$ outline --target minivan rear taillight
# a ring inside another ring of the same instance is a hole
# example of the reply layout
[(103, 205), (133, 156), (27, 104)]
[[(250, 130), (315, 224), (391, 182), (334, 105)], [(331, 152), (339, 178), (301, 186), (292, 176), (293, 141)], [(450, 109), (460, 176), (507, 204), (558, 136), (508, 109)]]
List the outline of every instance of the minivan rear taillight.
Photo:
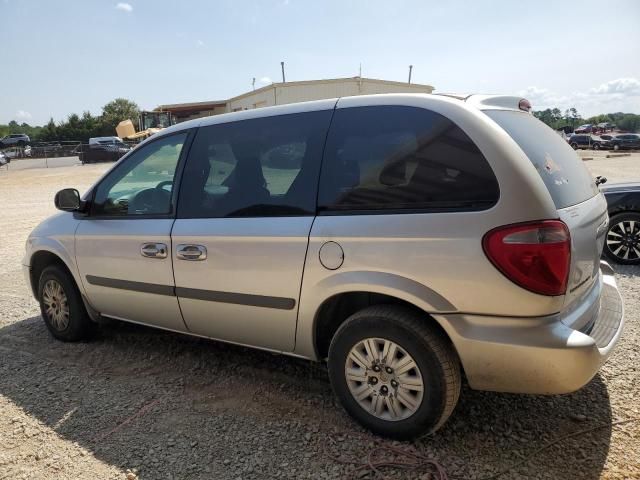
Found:
[(515, 283), (526, 289), (536, 293), (553, 296), (565, 294), (569, 276), (571, 252), (571, 243), (569, 230), (563, 222), (558, 220), (536, 222), (508, 225), (491, 230), (483, 237), (483, 248), (490, 261), (508, 278)]

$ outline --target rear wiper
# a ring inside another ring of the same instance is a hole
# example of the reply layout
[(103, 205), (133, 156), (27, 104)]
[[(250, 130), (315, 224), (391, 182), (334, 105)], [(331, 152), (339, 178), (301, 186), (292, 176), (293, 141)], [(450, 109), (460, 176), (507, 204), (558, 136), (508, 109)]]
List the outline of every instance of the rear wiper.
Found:
[(595, 182), (596, 186), (598, 186), (607, 182), (607, 178), (603, 176), (597, 176)]

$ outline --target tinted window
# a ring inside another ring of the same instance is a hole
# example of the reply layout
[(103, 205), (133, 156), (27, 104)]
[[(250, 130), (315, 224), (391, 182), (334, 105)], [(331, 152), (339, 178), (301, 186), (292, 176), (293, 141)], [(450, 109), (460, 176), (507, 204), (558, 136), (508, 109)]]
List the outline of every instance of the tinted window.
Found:
[(186, 140), (188, 133), (184, 132), (177, 134), (166, 136), (141, 147), (135, 151), (104, 178), (97, 188), (92, 208), (92, 215), (122, 216), (135, 215), (164, 215), (172, 213), (171, 203), (174, 178), (176, 169), (183, 145)]
[(186, 167), (179, 200), (178, 215), (182, 218), (307, 215), (314, 214), (319, 170), (323, 147), (332, 110), (255, 119), (209, 126), (200, 128), (193, 143)]
[(550, 128), (530, 114), (516, 111), (491, 110), (484, 112), (495, 121), (511, 136), (524, 152), (537, 170), (558, 209), (563, 208), (580, 203), (592, 197), (598, 193), (598, 189), (590, 174), (575, 151)]
[(397, 106), (339, 108), (335, 113), (325, 152), (319, 195), (319, 209), (326, 211), (357, 210), (416, 209), (440, 210), (483, 209), (495, 204), (499, 196), (498, 184), (493, 172), (478, 148), (462, 130), (442, 115), (420, 108)]

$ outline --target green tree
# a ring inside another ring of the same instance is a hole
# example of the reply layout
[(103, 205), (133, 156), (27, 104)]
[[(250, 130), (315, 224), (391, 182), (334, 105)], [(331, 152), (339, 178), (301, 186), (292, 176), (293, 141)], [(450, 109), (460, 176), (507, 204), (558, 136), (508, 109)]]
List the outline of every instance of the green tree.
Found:
[(50, 118), (49, 122), (43, 127), (40, 136), (40, 141), (51, 141), (58, 140), (58, 128), (54, 122), (53, 118)]
[(621, 118), (619, 118), (616, 122), (617, 127), (621, 130), (632, 132), (636, 132), (640, 130), (640, 115), (630, 114), (623, 114)]
[(122, 98), (118, 98), (104, 105), (101, 119), (104, 129), (109, 132), (107, 135), (115, 135), (115, 128), (121, 121), (129, 119), (135, 123), (137, 121), (139, 114), (139, 108), (137, 104), (129, 100)]

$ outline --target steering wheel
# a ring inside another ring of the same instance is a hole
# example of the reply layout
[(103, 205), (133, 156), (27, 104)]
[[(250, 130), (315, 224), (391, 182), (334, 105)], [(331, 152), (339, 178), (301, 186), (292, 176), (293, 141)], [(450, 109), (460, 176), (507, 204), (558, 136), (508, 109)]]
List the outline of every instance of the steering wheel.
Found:
[(173, 180), (165, 180), (167, 181), (163, 181), (157, 184), (155, 188), (162, 191), (171, 192), (172, 190), (172, 188), (166, 190), (163, 188), (166, 186), (170, 186), (172, 187), (173, 183)]
[(162, 182), (157, 187), (145, 189), (137, 193), (130, 201), (128, 207), (128, 213), (133, 214), (159, 214), (168, 213), (171, 197), (171, 193), (168, 191), (161, 188), (162, 184), (167, 184), (167, 182)]

